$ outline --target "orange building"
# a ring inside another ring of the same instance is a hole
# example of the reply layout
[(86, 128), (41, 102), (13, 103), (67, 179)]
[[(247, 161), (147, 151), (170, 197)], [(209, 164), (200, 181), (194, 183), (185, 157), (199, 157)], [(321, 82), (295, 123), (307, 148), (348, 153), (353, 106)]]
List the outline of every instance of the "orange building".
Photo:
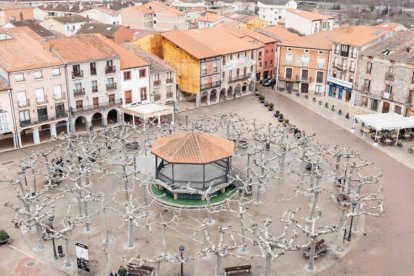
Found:
[(315, 95), (323, 95), (325, 91), (332, 45), (336, 33), (331, 31), (325, 31), (284, 42), (278, 46), (279, 60), (278, 80), (277, 82), (279, 90), (286, 90), (290, 92), (307, 93)]

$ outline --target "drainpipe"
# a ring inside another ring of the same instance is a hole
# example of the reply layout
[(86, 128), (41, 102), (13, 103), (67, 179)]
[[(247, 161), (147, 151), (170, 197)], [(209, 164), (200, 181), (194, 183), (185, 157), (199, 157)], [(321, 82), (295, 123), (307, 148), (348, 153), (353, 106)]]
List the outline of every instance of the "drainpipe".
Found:
[[(10, 87), (8, 95), (11, 109), (12, 120), (14, 128), (14, 132), (13, 137), (15, 148), (21, 148), (20, 141), (18, 138), (20, 133), (18, 132), (16, 116), (15, 111), (12, 94), (12, 90), (14, 90)], [(9, 84), (10, 82), (10, 74), (8, 74)]]

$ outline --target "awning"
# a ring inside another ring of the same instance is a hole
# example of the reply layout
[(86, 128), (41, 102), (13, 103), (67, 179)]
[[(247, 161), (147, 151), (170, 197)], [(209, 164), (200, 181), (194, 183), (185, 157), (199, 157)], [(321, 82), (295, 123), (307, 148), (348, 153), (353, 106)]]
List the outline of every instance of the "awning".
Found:
[(354, 118), (362, 122), (367, 126), (371, 127), (378, 131), (383, 130), (405, 129), (410, 128), (414, 128), (414, 117), (405, 117), (401, 115), (394, 113), (374, 113), (376, 114), (357, 115), (356, 114)]
[(142, 104), (134, 106), (126, 107), (124, 107), (124, 113), (127, 114), (134, 116), (139, 117), (145, 120), (146, 119), (165, 115), (169, 115), (174, 113), (174, 107), (170, 106), (152, 103), (147, 103), (149, 104)]

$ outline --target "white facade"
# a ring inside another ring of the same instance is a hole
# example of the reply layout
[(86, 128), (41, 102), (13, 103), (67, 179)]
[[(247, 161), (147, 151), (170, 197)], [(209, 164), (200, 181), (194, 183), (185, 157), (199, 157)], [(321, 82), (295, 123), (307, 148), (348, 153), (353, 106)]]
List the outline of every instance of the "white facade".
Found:
[(288, 10), (286, 13), (285, 24), (285, 28), (291, 28), (304, 35), (308, 35), (319, 32), (325, 30), (332, 30), (335, 22), (334, 18), (329, 18), (311, 19), (296, 13)]
[(158, 71), (156, 72), (151, 72), (150, 83), (150, 89), (153, 102), (160, 103), (164, 104), (169, 101), (177, 101), (176, 94), (176, 71)]
[[(121, 70), (121, 83), (122, 99), (123, 107), (129, 106), (132, 104), (136, 104), (149, 103), (151, 99), (150, 96), (150, 71), (149, 66), (142, 66), (144, 67), (133, 68), (129, 69)], [(130, 93), (130, 99), (128, 99), (127, 94)]]
[(58, 32), (63, 34), (66, 36), (71, 36), (75, 35), (80, 28), (86, 23), (86, 20), (82, 22), (74, 22), (62, 23), (58, 21), (53, 18), (50, 18), (46, 20), (39, 24), (48, 30)]
[(14, 125), (11, 102), (12, 102), (10, 89), (7, 89), (0, 92), (0, 139), (5, 138), (4, 135), (5, 134), (10, 132), (14, 132)]
[(242, 2), (238, 1), (231, 4), (231, 5), (233, 9), (233, 12), (241, 12), (254, 13), (256, 8), (256, 3), (250, 2)]
[(285, 18), (286, 16), (286, 10), (289, 9), (297, 9), (297, 4), (296, 2), (292, 0), (283, 5), (265, 4), (267, 3), (262, 2), (259, 0), (257, 5), (259, 9), (259, 17), (265, 21), (268, 25), (276, 25), (278, 21)]
[(105, 11), (98, 8), (94, 9), (93, 9), (85, 11), (80, 14), (81, 15), (87, 18), (95, 20), (104, 24), (122, 25), (121, 15), (114, 11), (108, 9), (108, 12)]
[(205, 7), (205, 3), (204, 1), (194, 2), (187, 2), (178, 0), (174, 0), (171, 4), (171, 6), (179, 9), (196, 8), (203, 7), (203, 8)]

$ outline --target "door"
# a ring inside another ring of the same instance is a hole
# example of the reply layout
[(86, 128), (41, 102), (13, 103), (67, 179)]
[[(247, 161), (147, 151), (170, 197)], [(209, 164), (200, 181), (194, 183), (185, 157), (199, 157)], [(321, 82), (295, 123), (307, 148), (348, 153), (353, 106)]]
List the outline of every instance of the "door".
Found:
[(129, 90), (124, 92), (125, 104), (128, 104), (132, 102), (132, 92), (133, 91)]
[(351, 99), (351, 92), (347, 91), (346, 94), (346, 100), (348, 103)]
[(383, 102), (382, 114), (383, 113), (388, 113), (390, 109), (390, 103), (388, 102)]
[(301, 93), (308, 93), (309, 88), (309, 84), (307, 83), (301, 83)]
[(98, 97), (94, 97), (93, 100), (93, 107), (95, 108), (99, 106), (99, 98)]

